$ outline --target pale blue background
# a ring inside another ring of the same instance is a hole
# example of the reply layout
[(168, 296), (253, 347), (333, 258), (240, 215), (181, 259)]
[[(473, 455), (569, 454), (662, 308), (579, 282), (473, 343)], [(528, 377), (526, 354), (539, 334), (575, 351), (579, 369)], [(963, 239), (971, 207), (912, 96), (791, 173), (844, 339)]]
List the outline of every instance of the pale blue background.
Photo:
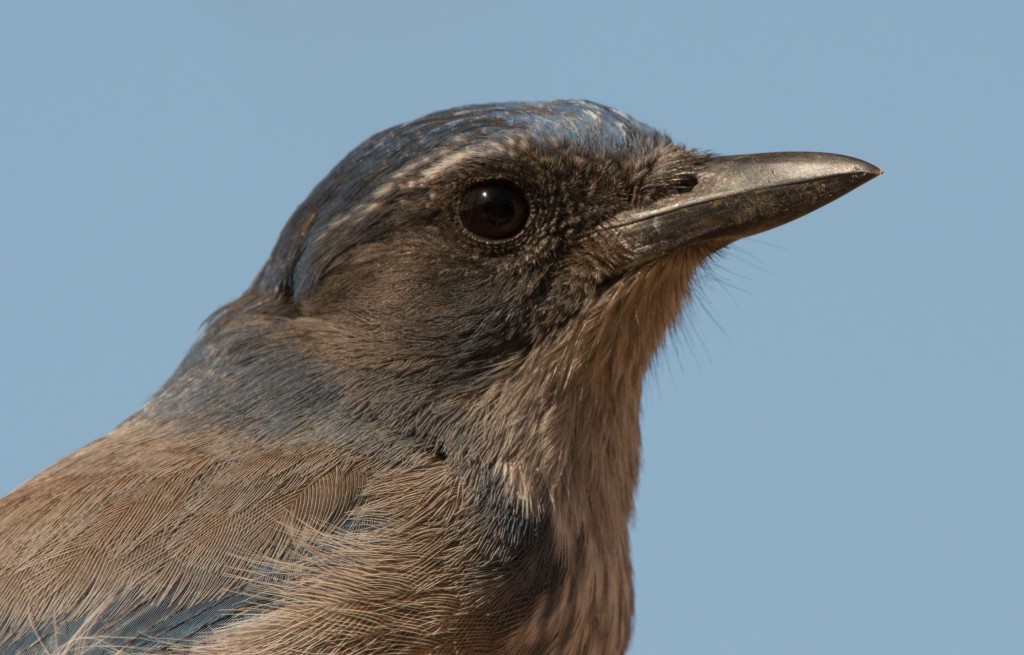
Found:
[(833, 151), (862, 157), (886, 169), (886, 175), (812, 216), (734, 247), (706, 279), (685, 329), (663, 350), (649, 379), (644, 406), (645, 460), (634, 531), (638, 615), (632, 653), (900, 654), (1024, 653), (1024, 264), (1022, 197), (1024, 14), (1020, 3), (858, 2), (479, 4), (475, 3), (219, 3), (3, 3), (0, 7), (0, 326), (0, 491), (7, 491), (56, 459), (106, 432), (138, 407), (175, 367), (207, 314), (242, 291), (262, 264), (290, 212), (338, 159), (372, 132), (433, 110), (471, 102), (581, 96), (614, 105), (694, 146), (726, 153), (796, 149)]

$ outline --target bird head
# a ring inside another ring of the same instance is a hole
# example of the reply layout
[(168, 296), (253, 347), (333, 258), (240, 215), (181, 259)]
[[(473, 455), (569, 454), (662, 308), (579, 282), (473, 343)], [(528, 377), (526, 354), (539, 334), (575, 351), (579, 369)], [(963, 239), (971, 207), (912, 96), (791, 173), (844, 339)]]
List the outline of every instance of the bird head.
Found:
[[(344, 158), (292, 215), (267, 263), (247, 293), (215, 317), (191, 360), (231, 359), (252, 363), (263, 351), (260, 373), (282, 387), (305, 379), (306, 406), (318, 395), (386, 422), (402, 433), (484, 432), (536, 430), (558, 394), (573, 395), (576, 414), (581, 404), (618, 407), (635, 422), (643, 372), (688, 295), (692, 276), (709, 257), (733, 241), (792, 220), (844, 194), (881, 172), (870, 164), (844, 156), (815, 153), (784, 153), (720, 157), (677, 144), (664, 134), (616, 110), (587, 101), (475, 105), (436, 113), (374, 135)], [(235, 347), (203, 348), (220, 333), (238, 334)], [(516, 425), (515, 416), (528, 416), (533, 426)], [(502, 426), (479, 426), (501, 415)], [(471, 430), (464, 421), (480, 417)], [(308, 374), (294, 373), (297, 361)]]
[[(476, 105), (436, 113), (376, 134), (353, 151), (328, 176), (294, 214), (254, 286), (254, 295), (287, 304), (297, 315), (320, 317), (362, 337), (358, 340), (378, 354), (424, 361), (442, 359), (451, 373), (464, 376), (487, 372), (502, 362), (555, 342), (577, 322), (600, 322), (606, 308), (632, 297), (637, 322), (652, 323), (645, 315), (666, 307), (669, 320), (676, 315), (693, 271), (714, 252), (741, 237), (763, 231), (811, 211), (875, 176), (880, 171), (867, 163), (836, 155), (788, 153), (719, 158), (675, 143), (664, 134), (616, 110), (589, 101)], [(667, 267), (678, 282), (649, 289), (637, 281)], [(651, 352), (664, 332), (666, 318), (654, 322), (640, 350)], [(628, 341), (632, 325), (610, 325)]]
[(638, 250), (621, 218), (694, 190), (708, 155), (676, 145), (668, 137), (619, 112), (590, 102), (562, 102), (474, 106), (437, 113), (374, 135), (342, 161), (295, 214), (255, 285), (260, 291), (288, 301), (302, 314), (321, 316), (346, 325), (359, 325), (395, 354), (417, 359), (425, 353), (442, 358), (464, 373), (479, 372), (551, 340), (615, 286), (615, 282), (638, 264)]

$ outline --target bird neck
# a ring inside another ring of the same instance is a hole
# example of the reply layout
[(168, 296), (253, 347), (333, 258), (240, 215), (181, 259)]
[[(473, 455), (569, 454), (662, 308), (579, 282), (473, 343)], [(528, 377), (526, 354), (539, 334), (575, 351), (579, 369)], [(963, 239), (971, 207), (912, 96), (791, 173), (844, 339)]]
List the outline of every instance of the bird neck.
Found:
[[(685, 253), (668, 257), (662, 262), (619, 282), (616, 295), (599, 298), (591, 312), (602, 320), (583, 316), (544, 348), (535, 348), (494, 395), (482, 399), (492, 416), (503, 416), (503, 450), (496, 457), (509, 490), (526, 504), (549, 514), (559, 559), (565, 565), (565, 581), (548, 604), (547, 615), (563, 619), (557, 626), (554, 619), (535, 632), (563, 646), (558, 652), (575, 653), (624, 652), (629, 637), (633, 608), (628, 526), (640, 464), (639, 416), (642, 382), (650, 361), (686, 299), (690, 281), (704, 257)], [(513, 411), (493, 411), (511, 398), (516, 400), (519, 419)], [(566, 625), (589, 626), (566, 634)]]

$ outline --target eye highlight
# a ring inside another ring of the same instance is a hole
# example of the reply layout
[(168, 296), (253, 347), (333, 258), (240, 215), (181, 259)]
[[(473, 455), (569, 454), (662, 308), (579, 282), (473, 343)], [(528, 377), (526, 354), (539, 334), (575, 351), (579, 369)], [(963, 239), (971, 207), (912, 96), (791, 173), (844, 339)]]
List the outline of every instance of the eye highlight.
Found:
[(479, 183), (464, 191), (458, 209), (460, 222), (470, 233), (481, 238), (494, 241), (507, 240), (519, 234), (526, 226), (530, 212), (528, 201), (522, 191), (511, 182), (498, 180)]

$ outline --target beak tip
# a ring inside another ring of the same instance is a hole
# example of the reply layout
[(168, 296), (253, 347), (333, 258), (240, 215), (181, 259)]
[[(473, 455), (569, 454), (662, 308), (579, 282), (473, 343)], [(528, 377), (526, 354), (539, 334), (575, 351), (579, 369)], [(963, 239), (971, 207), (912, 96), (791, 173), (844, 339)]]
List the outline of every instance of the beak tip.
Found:
[(855, 172), (861, 174), (866, 175), (872, 178), (882, 175), (885, 172), (881, 168), (862, 160), (856, 159), (857, 167)]
[(881, 175), (882, 169), (866, 161), (854, 157), (829, 153), (785, 153), (793, 162), (792, 167), (785, 174), (787, 180), (808, 181), (816, 179), (830, 187), (835, 195), (827, 200), (833, 200)]
[(849, 176), (857, 178), (866, 178), (864, 182), (884, 173), (882, 169), (866, 161), (854, 157), (829, 153), (788, 153), (799, 163), (800, 172), (811, 177), (818, 173), (824, 178), (832, 175), (841, 176)]
[(839, 174), (839, 178), (846, 180), (850, 190), (860, 186), (883, 174), (883, 169), (863, 160), (852, 158), (843, 158), (846, 159), (844, 170), (837, 171)]

